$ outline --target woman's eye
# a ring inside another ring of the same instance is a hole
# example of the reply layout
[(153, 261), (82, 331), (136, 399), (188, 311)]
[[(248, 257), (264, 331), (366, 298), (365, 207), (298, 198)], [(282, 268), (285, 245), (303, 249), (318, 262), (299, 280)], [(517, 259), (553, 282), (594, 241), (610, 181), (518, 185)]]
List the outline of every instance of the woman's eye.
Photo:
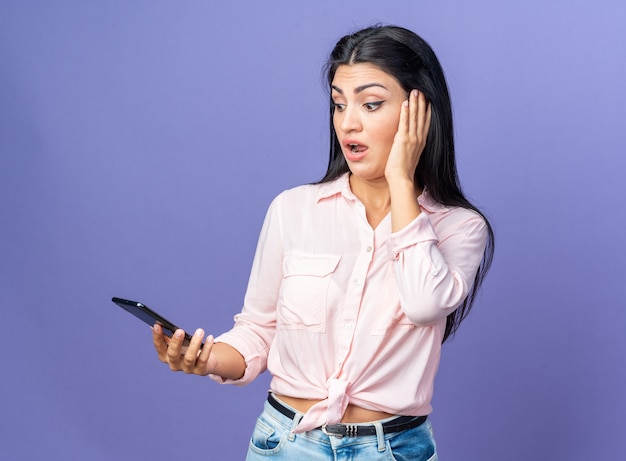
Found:
[(333, 108), (335, 111), (342, 112), (345, 108), (345, 104), (343, 104), (333, 103)]
[(384, 102), (385, 101), (377, 101), (373, 102), (365, 103), (364, 106), (366, 110), (371, 112), (374, 111), (380, 107)]

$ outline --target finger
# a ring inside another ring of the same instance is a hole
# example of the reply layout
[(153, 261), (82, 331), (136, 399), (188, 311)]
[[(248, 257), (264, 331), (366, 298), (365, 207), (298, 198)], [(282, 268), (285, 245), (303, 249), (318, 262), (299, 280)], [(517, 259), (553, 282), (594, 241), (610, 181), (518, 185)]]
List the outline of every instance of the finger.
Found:
[(201, 329), (197, 329), (194, 334), (188, 346), (183, 358), (183, 370), (187, 373), (192, 373), (195, 371), (196, 363), (199, 353), (201, 344), (204, 337), (204, 331)]
[(425, 119), (424, 125), (422, 131), (422, 136), (423, 142), (425, 145), (429, 131), (431, 122), (432, 110), (432, 105), (428, 102), (426, 102), (427, 106), (426, 110)]
[(163, 362), (167, 362), (167, 344), (164, 337), (161, 325), (156, 324), (152, 329), (152, 334), (153, 344), (157, 352), (159, 360)]
[(421, 107), (421, 100), (424, 99), (423, 93), (419, 92), (419, 91), (415, 89), (411, 91), (409, 101), (409, 122), (408, 131), (409, 135), (414, 136), (418, 135), (419, 122), (422, 114)]
[(425, 144), (430, 124), (430, 104), (423, 93), (420, 93), (419, 100), (419, 119), (417, 129), (418, 143), (422, 148)]
[(405, 136), (407, 132), (409, 123), (408, 118), (409, 120), (409, 101), (408, 99), (402, 102), (400, 116), (398, 124), (398, 134)]
[(208, 368), (208, 363), (214, 343), (214, 337), (210, 334), (206, 339), (197, 359), (197, 366), (199, 369), (200, 374), (207, 374), (211, 372)]
[(181, 370), (181, 362), (182, 344), (184, 339), (185, 333), (182, 329), (177, 329), (174, 333), (169, 343), (167, 351), (167, 359), (171, 369), (175, 371)]

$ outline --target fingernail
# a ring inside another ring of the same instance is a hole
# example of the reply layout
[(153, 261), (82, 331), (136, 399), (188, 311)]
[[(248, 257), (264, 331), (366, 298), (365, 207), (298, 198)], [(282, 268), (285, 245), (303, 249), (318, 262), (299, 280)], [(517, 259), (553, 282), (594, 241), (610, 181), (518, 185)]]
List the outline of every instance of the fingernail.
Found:
[(408, 107), (409, 106), (409, 102), (410, 101), (407, 100), (403, 101), (403, 105), (404, 107)]
[(182, 338), (183, 336), (183, 332), (179, 330), (175, 333), (175, 337), (178, 338)]
[(416, 97), (418, 96), (419, 92), (419, 91), (415, 89), (413, 90), (412, 91), (412, 95)]
[(195, 331), (194, 336), (198, 337), (202, 337), (204, 334), (203, 330), (199, 328)]

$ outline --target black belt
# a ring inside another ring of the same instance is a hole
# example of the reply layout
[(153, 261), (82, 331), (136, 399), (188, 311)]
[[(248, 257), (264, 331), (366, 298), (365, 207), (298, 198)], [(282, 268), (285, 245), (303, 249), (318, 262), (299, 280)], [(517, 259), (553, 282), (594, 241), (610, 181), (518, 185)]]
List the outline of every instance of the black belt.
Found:
[[(376, 435), (376, 426), (369, 424), (336, 424), (328, 425), (326, 424), (319, 428), (326, 434), (340, 437), (347, 436), (353, 437), (356, 436), (367, 436)], [(412, 416), (400, 416), (392, 420), (382, 424), (384, 434), (399, 432), (415, 428), (421, 425), (427, 420), (427, 416), (422, 416), (418, 417)], [(296, 413), (283, 405), (270, 393), (268, 397), (269, 404), (280, 413), (292, 420), (294, 419)]]

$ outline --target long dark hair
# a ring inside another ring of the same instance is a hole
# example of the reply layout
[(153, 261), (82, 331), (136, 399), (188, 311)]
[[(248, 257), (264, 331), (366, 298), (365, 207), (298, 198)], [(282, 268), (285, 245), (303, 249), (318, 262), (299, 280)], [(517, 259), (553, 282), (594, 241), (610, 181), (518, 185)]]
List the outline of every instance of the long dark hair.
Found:
[[(348, 65), (360, 63), (370, 63), (396, 78), (407, 93), (414, 88), (423, 93), (431, 106), (431, 121), (427, 141), (414, 174), (415, 183), (422, 189), (426, 189), (434, 200), (446, 206), (457, 206), (472, 210), (484, 217), (488, 230), (488, 240), (483, 257), (468, 295), (461, 305), (447, 317), (443, 341), (455, 333), (461, 322), (469, 313), (481, 284), (492, 262), (494, 251), (494, 235), (492, 227), (482, 212), (464, 196), (459, 182), (455, 157), (451, 101), (443, 70), (431, 47), (420, 37), (412, 31), (396, 26), (383, 26), (377, 25), (345, 36), (338, 41), (324, 68), (329, 91), (337, 69), (341, 65)], [(349, 171), (333, 125), (333, 104), (329, 94), (330, 120), (330, 153), (327, 171), (320, 183), (329, 182)]]

